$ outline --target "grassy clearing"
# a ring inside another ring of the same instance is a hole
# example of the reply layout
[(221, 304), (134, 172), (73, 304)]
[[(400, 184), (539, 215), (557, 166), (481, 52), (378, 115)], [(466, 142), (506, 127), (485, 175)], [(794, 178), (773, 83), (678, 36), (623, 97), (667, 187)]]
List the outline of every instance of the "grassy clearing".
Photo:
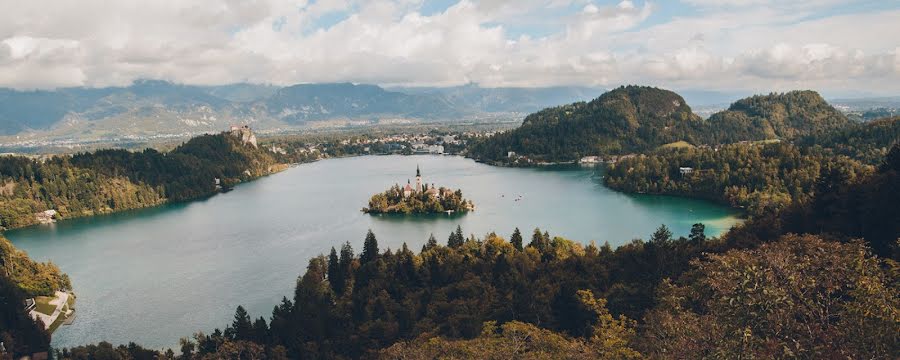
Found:
[(49, 303), (51, 301), (55, 299), (55, 297), (39, 296), (35, 298), (35, 310), (38, 312), (49, 316), (52, 315), (56, 308), (56, 306)]
[(677, 141), (660, 146), (661, 149), (675, 149), (690, 148), (694, 148), (695, 146), (685, 141)]

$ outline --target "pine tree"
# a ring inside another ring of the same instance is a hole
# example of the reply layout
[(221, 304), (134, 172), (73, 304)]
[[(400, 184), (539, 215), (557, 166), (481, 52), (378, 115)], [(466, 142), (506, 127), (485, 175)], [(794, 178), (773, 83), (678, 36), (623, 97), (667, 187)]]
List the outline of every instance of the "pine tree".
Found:
[(672, 233), (665, 224), (661, 224), (657, 229), (651, 236), (650, 241), (652, 243), (657, 243), (661, 244), (666, 243), (672, 239)]
[(515, 229), (510, 239), (511, 244), (513, 245), (515, 249), (520, 251), (523, 250), (523, 239), (520, 231), (519, 228), (515, 228)]
[(435, 238), (433, 233), (432, 233), (429, 238), (425, 245), (423, 247), (422, 251), (424, 251), (432, 249), (438, 246), (438, 244), (436, 238)]
[(368, 230), (364, 243), (363, 251), (360, 257), (360, 262), (363, 264), (373, 261), (378, 258), (379, 252), (378, 246), (376, 238), (374, 234), (371, 230)]
[(334, 247), (332, 247), (328, 259), (328, 278), (330, 285), (332, 289), (336, 294), (340, 294), (342, 292), (344, 283), (339, 259), (336, 251)]
[(533, 233), (531, 243), (530, 241), (529, 247), (532, 247), (543, 253), (549, 246), (549, 234), (547, 235), (542, 234), (539, 228), (536, 228)]
[(269, 341), (269, 330), (268, 326), (264, 317), (260, 317), (253, 323), (252, 336), (253, 341), (262, 344), (267, 344)]
[(465, 239), (463, 235), (462, 230), (459, 224), (456, 231), (450, 234), (448, 241), (448, 246), (452, 248), (457, 248), (463, 245)]
[(238, 306), (235, 313), (233, 322), (231, 327), (234, 333), (234, 340), (250, 340), (252, 333), (252, 324), (249, 315), (246, 311), (242, 306)]
[(349, 242), (345, 242), (342, 246), (340, 251), (339, 266), (339, 276), (338, 291), (335, 292), (338, 296), (342, 295), (349, 285), (349, 281), (352, 275), (352, 266), (354, 258), (354, 253), (352, 247)]

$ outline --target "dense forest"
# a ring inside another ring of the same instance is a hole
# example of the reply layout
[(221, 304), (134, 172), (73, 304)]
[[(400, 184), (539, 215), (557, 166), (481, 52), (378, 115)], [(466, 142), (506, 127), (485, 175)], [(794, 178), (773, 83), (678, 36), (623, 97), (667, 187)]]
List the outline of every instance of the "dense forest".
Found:
[(744, 142), (715, 147), (681, 148), (667, 148), (624, 159), (607, 167), (604, 183), (609, 187), (627, 192), (669, 194), (709, 199), (745, 209), (752, 217), (779, 210), (796, 203), (802, 204), (808, 201), (822, 176), (840, 176), (852, 183), (872, 172), (877, 162), (884, 158), (891, 146), (900, 139), (900, 117), (847, 126), (839, 129), (803, 137), (792, 143), (782, 142)]
[(215, 135), (203, 135), (192, 139), (169, 152), (160, 152), (152, 149), (136, 152), (121, 150), (102, 150), (70, 156), (56, 156), (43, 160), (11, 156), (0, 157), (0, 228), (15, 228), (37, 223), (35, 213), (51, 209), (57, 211), (60, 218), (78, 217), (157, 205), (169, 201), (180, 201), (212, 195), (217, 191), (216, 178), (221, 186), (231, 186), (238, 182), (267, 174), (275, 169), (275, 159), (267, 151), (245, 144), (227, 133)]
[(799, 137), (793, 142), (802, 148), (822, 147), (826, 149), (835, 155), (843, 155), (870, 164), (878, 164), (893, 144), (900, 140), (900, 116), (875, 120), (864, 123), (852, 123), (847, 126), (831, 131)]
[(752, 216), (780, 210), (796, 202), (805, 202), (809, 200), (819, 177), (824, 173), (839, 172), (848, 179), (861, 178), (872, 172), (873, 166), (866, 165), (845, 156), (832, 156), (822, 151), (803, 151), (794, 145), (783, 143), (738, 143), (715, 148), (695, 148), (665, 149), (646, 155), (641, 155), (621, 160), (608, 166), (604, 179), (605, 184), (611, 188), (627, 192), (681, 195), (712, 200), (743, 208)]
[(615, 89), (587, 103), (583, 102), (542, 110), (526, 117), (521, 127), (483, 140), (472, 145), (468, 155), (479, 160), (505, 164), (521, 160), (520, 156), (533, 161), (563, 162), (576, 160), (584, 156), (606, 156), (648, 152), (667, 144), (682, 143), (713, 146), (744, 141), (783, 140), (819, 135), (825, 132), (850, 126), (851, 122), (814, 91), (796, 91), (780, 94), (759, 95), (737, 101), (724, 111), (716, 113), (706, 120), (697, 117), (682, 98), (674, 92), (650, 87), (628, 86)]

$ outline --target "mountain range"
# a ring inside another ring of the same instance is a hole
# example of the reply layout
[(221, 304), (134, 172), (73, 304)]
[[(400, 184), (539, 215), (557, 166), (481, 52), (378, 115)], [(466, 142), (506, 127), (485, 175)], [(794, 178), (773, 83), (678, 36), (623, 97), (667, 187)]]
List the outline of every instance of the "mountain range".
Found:
[(146, 138), (196, 134), (224, 129), (231, 124), (249, 124), (258, 130), (275, 132), (317, 125), (341, 125), (351, 123), (382, 123), (396, 121), (414, 121), (419, 122), (476, 119), (483, 116), (496, 118), (500, 115), (514, 119), (536, 110), (556, 104), (590, 99), (603, 91), (598, 89), (574, 87), (539, 88), (484, 88), (474, 85), (445, 88), (399, 88), (387, 89), (374, 85), (344, 83), (302, 84), (283, 87), (269, 85), (237, 84), (218, 86), (192, 86), (154, 80), (141, 80), (124, 87), (88, 88), (65, 88), (53, 90), (22, 91), (0, 88), (0, 143), (34, 140), (84, 140)]

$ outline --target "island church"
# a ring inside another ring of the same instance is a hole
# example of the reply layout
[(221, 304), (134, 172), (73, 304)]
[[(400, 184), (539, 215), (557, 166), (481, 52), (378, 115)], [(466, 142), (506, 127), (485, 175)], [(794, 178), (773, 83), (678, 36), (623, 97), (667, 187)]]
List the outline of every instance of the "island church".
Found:
[[(414, 188), (409, 179), (403, 189), (403, 196), (406, 198), (418, 193), (423, 192), (428, 195), (432, 197), (441, 198), (442, 195), (438, 189), (436, 188), (434, 184), (429, 185), (427, 184), (423, 184), (422, 179), (421, 172), (419, 166), (417, 165), (415, 180), (416, 180)], [(446, 188), (445, 192), (450, 192), (452, 191)]]

